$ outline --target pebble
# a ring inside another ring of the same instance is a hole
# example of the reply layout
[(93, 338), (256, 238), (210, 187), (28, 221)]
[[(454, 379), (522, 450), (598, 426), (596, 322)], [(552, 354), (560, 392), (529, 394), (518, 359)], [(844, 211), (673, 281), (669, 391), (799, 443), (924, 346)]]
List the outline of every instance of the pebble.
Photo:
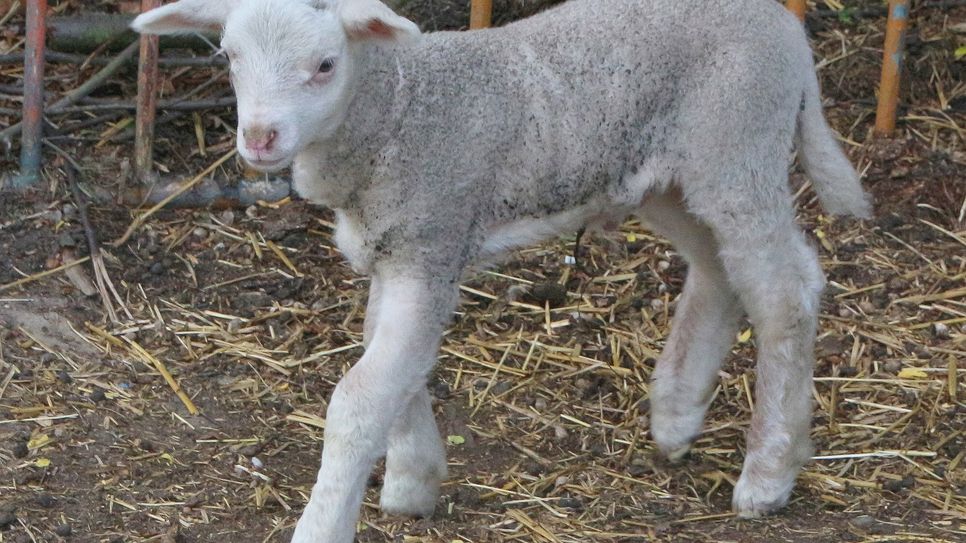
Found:
[(46, 508), (52, 507), (55, 503), (55, 499), (49, 494), (44, 493), (36, 496), (36, 501), (39, 506)]
[(875, 521), (874, 517), (867, 515), (860, 515), (851, 521), (851, 524), (856, 527), (864, 529), (870, 527)]
[(65, 371), (61, 370), (57, 372), (57, 379), (64, 383), (71, 383), (73, 380), (71, 376)]
[(534, 408), (538, 410), (538, 411), (542, 411), (546, 409), (548, 405), (546, 400), (542, 397), (538, 397), (534, 402)]
[(567, 430), (561, 426), (555, 426), (554, 429), (556, 439), (561, 440), (565, 439), (569, 435)]
[(253, 466), (257, 469), (261, 469), (265, 466), (262, 460), (255, 456), (254, 456), (252, 457), (251, 458), (251, 462)]
[(896, 374), (903, 368), (901, 362), (894, 360), (890, 360), (883, 363), (883, 368), (886, 372)]
[(569, 483), (570, 480), (569, 477), (561, 475), (556, 478), (555, 483), (555, 487), (561, 487)]
[(72, 234), (66, 231), (61, 233), (58, 237), (58, 244), (62, 247), (69, 248), (76, 247), (77, 243)]
[(10, 525), (16, 522), (17, 518), (16, 514), (12, 511), (0, 511), (0, 529), (5, 528)]
[(531, 290), (531, 294), (535, 301), (541, 304), (547, 302), (552, 307), (557, 307), (565, 305), (567, 298), (567, 292), (565, 287), (555, 282), (545, 282), (534, 285)]
[(58, 536), (63, 537), (69, 537), (72, 533), (72, 527), (68, 524), (65, 523), (60, 525), (55, 528), (55, 532)]
[(196, 227), (192, 232), (192, 234), (195, 238), (202, 239), (206, 238), (208, 235), (208, 230), (202, 227)]
[(659, 310), (663, 309), (664, 305), (664, 301), (658, 298), (655, 298), (650, 301), (650, 307), (654, 310)]
[(29, 449), (26, 442), (17, 442), (12, 448), (12, 453), (15, 458), (25, 458), (29, 453)]
[(98, 388), (93, 391), (90, 395), (90, 400), (96, 403), (100, 402), (106, 399), (106, 395), (103, 389)]
[(657, 265), (657, 269), (662, 272), (667, 270), (671, 267), (670, 262), (664, 260), (660, 260)]
[(950, 331), (948, 325), (940, 322), (933, 323), (933, 333), (936, 338), (943, 339), (950, 339)]
[(229, 226), (233, 225), (235, 221), (235, 213), (231, 210), (224, 210), (219, 216), (220, 221), (226, 225)]
[(152, 264), (149, 269), (149, 272), (154, 275), (161, 275), (164, 271), (164, 266), (162, 262), (159, 261)]

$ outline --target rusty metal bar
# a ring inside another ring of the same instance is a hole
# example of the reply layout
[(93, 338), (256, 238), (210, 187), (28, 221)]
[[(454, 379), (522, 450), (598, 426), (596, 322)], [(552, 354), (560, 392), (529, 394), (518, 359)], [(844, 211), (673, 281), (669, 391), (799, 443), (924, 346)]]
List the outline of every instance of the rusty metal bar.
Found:
[[(154, 35), (141, 35), (139, 60), (137, 105), (135, 133), (135, 148), (134, 173), (136, 181), (143, 184), (150, 184), (154, 181), (153, 160), (154, 127), (156, 115), (156, 104), (158, 96), (158, 77), (159, 37)], [(145, 12), (161, 5), (161, 0), (141, 0), (141, 11)]]
[(786, 0), (785, 4), (786, 8), (797, 16), (799, 20), (804, 21), (807, 8), (807, 4), (806, 0)]
[(42, 152), (44, 96), (44, 54), (46, 38), (46, 24), (47, 0), (34, 0), (27, 3), (26, 14), (26, 34), (23, 111), (23, 132), (21, 142), (21, 174), (13, 179), (13, 187), (24, 188), (39, 182)]
[(884, 49), (882, 70), (874, 134), (881, 136), (891, 136), (895, 129), (902, 68), (905, 52), (905, 37), (908, 24), (910, 5), (910, 0), (890, 0)]
[(492, 23), (492, 0), (471, 0), (470, 29), (480, 29), (490, 27)]

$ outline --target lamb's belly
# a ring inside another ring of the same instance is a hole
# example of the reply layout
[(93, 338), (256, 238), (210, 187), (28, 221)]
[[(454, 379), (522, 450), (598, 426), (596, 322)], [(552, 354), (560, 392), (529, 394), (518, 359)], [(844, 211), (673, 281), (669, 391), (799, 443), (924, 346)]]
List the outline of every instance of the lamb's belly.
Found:
[(615, 185), (593, 202), (575, 207), (559, 213), (540, 218), (528, 217), (497, 225), (488, 231), (482, 249), (484, 258), (495, 256), (510, 250), (528, 246), (565, 233), (572, 233), (582, 228), (592, 228), (615, 226), (627, 216), (633, 214), (640, 208), (649, 193), (666, 189), (671, 179), (671, 169), (666, 161), (651, 159), (635, 173)]

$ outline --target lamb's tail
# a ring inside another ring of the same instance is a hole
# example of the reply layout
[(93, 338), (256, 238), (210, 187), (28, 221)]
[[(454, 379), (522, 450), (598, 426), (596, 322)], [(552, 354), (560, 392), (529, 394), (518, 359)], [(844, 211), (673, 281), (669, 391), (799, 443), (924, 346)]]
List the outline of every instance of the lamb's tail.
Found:
[[(798, 130), (798, 146), (800, 160), (825, 210), (833, 215), (853, 215), (860, 218), (870, 218), (872, 209), (870, 199), (862, 187), (857, 173), (837, 141), (833, 132), (826, 122), (822, 107), (817, 78), (811, 72), (805, 77), (806, 81), (803, 102), (803, 109), (799, 117)], [(810, 68), (812, 63), (809, 57)]]

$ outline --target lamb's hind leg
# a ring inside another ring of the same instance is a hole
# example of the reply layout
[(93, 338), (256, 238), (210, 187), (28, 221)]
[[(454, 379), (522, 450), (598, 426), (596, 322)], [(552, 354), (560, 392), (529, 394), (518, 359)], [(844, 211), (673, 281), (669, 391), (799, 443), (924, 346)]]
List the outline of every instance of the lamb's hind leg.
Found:
[[(799, 470), (811, 453), (809, 434), (812, 410), (811, 397), (814, 356), (813, 350), (820, 296), (825, 281), (816, 254), (795, 222), (791, 196), (787, 191), (784, 162), (775, 161), (771, 168), (748, 171), (739, 166), (725, 172), (725, 176), (703, 186), (689, 196), (689, 206), (711, 225), (720, 246), (719, 254), (730, 283), (735, 288), (755, 330), (758, 353), (755, 394), (756, 403), (747, 437), (747, 449), (742, 473), (733, 493), (733, 507), (740, 516), (751, 517), (771, 512), (787, 502)], [(720, 186), (734, 187), (734, 193), (743, 197), (720, 198)]]
[(653, 374), (650, 392), (651, 416), (651, 433), (660, 450), (672, 461), (683, 456), (700, 432), (717, 378), (717, 372), (734, 339), (741, 314), (741, 306), (726, 279), (723, 267), (717, 255), (717, 245), (710, 230), (684, 209), (679, 192), (673, 189), (669, 193), (651, 196), (642, 208), (642, 217), (659, 234), (670, 240), (689, 265), (684, 291), (676, 309), (670, 335)]

